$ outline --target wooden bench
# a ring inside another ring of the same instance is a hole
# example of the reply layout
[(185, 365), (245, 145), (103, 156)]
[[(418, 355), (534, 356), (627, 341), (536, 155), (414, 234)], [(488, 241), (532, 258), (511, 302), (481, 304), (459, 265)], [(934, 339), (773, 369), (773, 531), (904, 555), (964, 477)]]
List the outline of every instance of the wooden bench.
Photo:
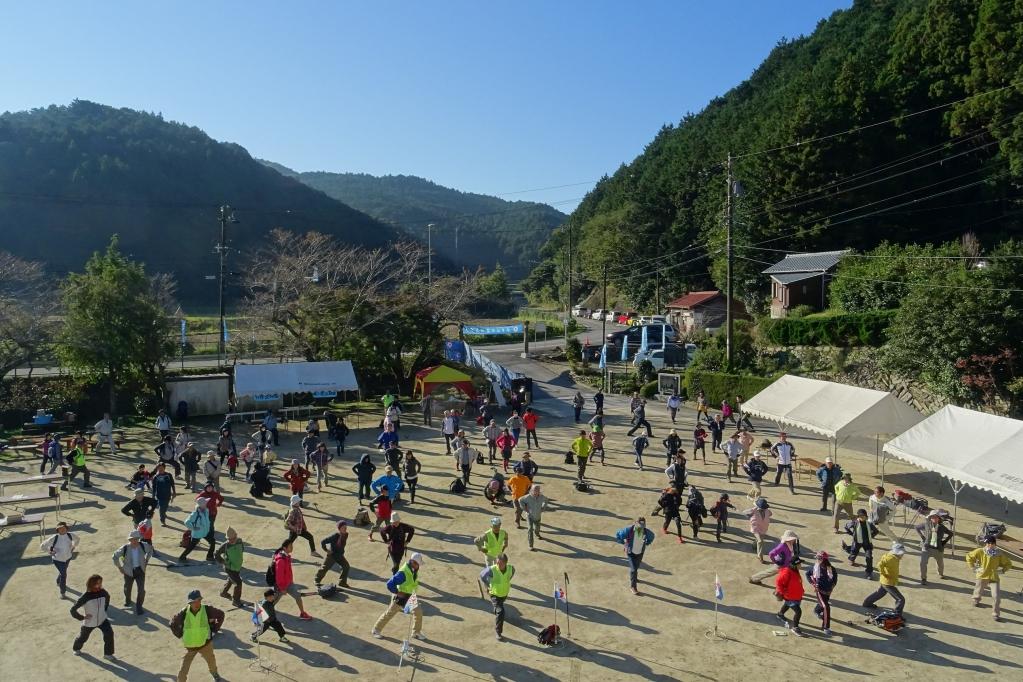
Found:
[(44, 524), (45, 514), (43, 513), (25, 515), (16, 519), (9, 517), (0, 518), (0, 533), (13, 527), (23, 525), (38, 524), (41, 539), (44, 535)]
[(823, 463), (811, 458), (801, 457), (795, 457), (794, 459), (800, 479), (806, 473), (814, 474), (815, 476), (817, 470), (823, 465)]
[(27, 494), (21, 493), (13, 495), (0, 497), (0, 505), (6, 505), (18, 508), (20, 504), (27, 502), (53, 500), (55, 503), (55, 507), (58, 520), (61, 513), (61, 501), (59, 485), (56, 482), (48, 483), (48, 490), (44, 493), (31, 493)]
[(63, 474), (43, 474), (18, 478), (6, 479), (0, 479), (0, 496), (3, 496), (5, 487), (11, 485), (20, 485), (38, 483), (46, 483), (61, 482), (65, 479)]

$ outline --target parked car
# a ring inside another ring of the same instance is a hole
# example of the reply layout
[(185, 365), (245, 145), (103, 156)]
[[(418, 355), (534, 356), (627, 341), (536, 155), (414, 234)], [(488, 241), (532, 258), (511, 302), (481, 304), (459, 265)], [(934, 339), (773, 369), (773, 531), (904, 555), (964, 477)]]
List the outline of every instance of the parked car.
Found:
[(587, 318), (590, 316), (592, 311), (588, 308), (583, 306), (574, 306), (571, 312), (572, 316), (576, 317), (580, 317)]
[(676, 339), (676, 331), (669, 325), (652, 325), (634, 326), (607, 334), (606, 338), (609, 348), (613, 348), (620, 353), (623, 340), (627, 339), (630, 354), (640, 347), (642, 338), (642, 329), (647, 328), (647, 336), (648, 346), (653, 347), (661, 345), (663, 330), (669, 343)]
[(637, 352), (633, 360), (633, 365), (638, 366), (645, 360), (649, 360), (656, 370), (660, 370), (666, 367), (687, 367), (695, 355), (696, 345), (691, 343), (683, 345), (670, 343), (663, 348), (657, 347), (644, 352)]
[(614, 322), (622, 314), (621, 311), (611, 310), (605, 313), (605, 318), (607, 321)]
[(638, 313), (633, 311), (629, 311), (618, 315), (615, 320), (616, 324), (622, 325), (629, 326), (633, 320), (638, 317)]
[(603, 309), (595, 309), (591, 315), (591, 319), (596, 320), (602, 320), (604, 316), (607, 311)]

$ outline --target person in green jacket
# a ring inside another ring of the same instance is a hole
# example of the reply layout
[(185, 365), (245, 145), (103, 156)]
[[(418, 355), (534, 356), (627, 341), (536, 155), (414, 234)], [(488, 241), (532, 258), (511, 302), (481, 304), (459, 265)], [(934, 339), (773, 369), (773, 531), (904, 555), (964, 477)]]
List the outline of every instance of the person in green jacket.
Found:
[(479, 580), (488, 588), (495, 615), (495, 636), (498, 641), (503, 641), (503, 627), (505, 619), (504, 603), (508, 596), (515, 571), (514, 567), (509, 564), (507, 555), (502, 553), (497, 556), (496, 564), (486, 567), (480, 574)]
[(196, 589), (188, 593), (188, 605), (172, 617), (170, 627), (175, 637), (180, 639), (185, 648), (177, 678), (177, 682), (186, 682), (191, 664), (196, 655), (201, 655), (206, 662), (212, 678), (217, 681), (221, 679), (218, 673), (216, 660), (211, 637), (222, 627), (224, 620), (224, 612), (203, 604), (201, 592)]
[[(245, 607), (245, 603), (241, 601), (242, 581), (240, 574), (244, 558), (244, 544), (233, 527), (229, 527), (226, 532), (227, 541), (219, 547), (215, 554), (216, 561), (223, 565), (227, 575), (227, 579), (220, 593), (223, 598), (232, 598), (232, 604), (237, 607)], [(229, 593), (233, 585), (233, 598)]]
[(584, 476), (589, 457), (592, 451), (593, 447), (592, 441), (588, 438), (586, 432), (581, 430), (578, 437), (571, 443), (571, 450), (574, 454), (577, 460), (578, 470), (578, 480), (582, 481)]
[(497, 563), (498, 556), (507, 550), (508, 543), (508, 536), (507, 531), (501, 529), (502, 522), (498, 516), (491, 519), (491, 528), (485, 533), (474, 540), (476, 547), (485, 554), (485, 565), (490, 566)]
[(853, 503), (860, 499), (861, 493), (859, 486), (853, 483), (851, 474), (845, 473), (842, 478), (835, 486), (835, 501), (833, 514), (834, 532), (837, 534), (843, 532), (839, 530), (839, 516), (843, 512), (849, 521), (855, 521), (857, 517), (853, 510)]
[(1012, 561), (997, 548), (997, 536), (990, 535), (985, 538), (985, 545), (968, 553), (965, 560), (968, 565), (975, 573), (975, 587), (973, 593), (974, 606), (983, 607), (981, 600), (985, 587), (989, 588), (993, 599), (993, 616), (995, 621), (1000, 621), (1000, 580), (999, 573), (1003, 574), (1012, 568)]
[(71, 464), (71, 472), (62, 485), (60, 490), (67, 491), (70, 481), (76, 477), (80, 471), (83, 475), (83, 488), (88, 488), (92, 487), (90, 481), (90, 473), (87, 467), (85, 453), (79, 445), (77, 445), (69, 451), (66, 458)]

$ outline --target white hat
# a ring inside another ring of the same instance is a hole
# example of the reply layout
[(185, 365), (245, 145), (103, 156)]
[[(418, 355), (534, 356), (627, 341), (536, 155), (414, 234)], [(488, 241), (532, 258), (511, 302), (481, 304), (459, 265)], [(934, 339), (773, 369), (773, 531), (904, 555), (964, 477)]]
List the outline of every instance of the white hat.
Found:
[(784, 542), (791, 540), (798, 541), (798, 535), (794, 531), (790, 530), (785, 530), (781, 537), (781, 541)]
[(501, 521), (500, 517), (495, 517), (491, 518), (490, 523), (492, 526), (496, 526), (501, 525), (502, 521)]
[(410, 562), (415, 562), (419, 565), (422, 566), (424, 562), (423, 554), (416, 552), (411, 555), (409, 559)]
[(891, 549), (892, 554), (900, 557), (905, 554), (905, 549), (903, 545), (899, 543), (893, 543)]
[(401, 522), (400, 521), (400, 516), (398, 512), (392, 512), (391, 516), (390, 517), (390, 522), (395, 523)]
[(299, 495), (293, 495), (290, 499), (290, 505), (293, 506), (297, 505), (301, 503), (302, 499)]
[(132, 530), (128, 535), (128, 540), (140, 540), (142, 536), (141, 533), (136, 530)]
[(825, 462), (826, 463), (833, 463), (833, 461), (832, 457), (826, 457)]

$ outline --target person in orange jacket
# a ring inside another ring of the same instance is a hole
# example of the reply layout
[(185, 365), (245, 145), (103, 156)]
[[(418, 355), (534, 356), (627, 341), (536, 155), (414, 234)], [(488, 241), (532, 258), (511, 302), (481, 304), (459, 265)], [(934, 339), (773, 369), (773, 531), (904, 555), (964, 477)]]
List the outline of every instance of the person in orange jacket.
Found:
[(539, 417), (531, 407), (527, 407), (522, 417), (522, 421), (526, 429), (527, 447), (529, 447), (531, 442), (534, 447), (541, 450), (536, 432), (536, 427)]
[[(798, 569), (798, 559), (794, 558), (790, 564), (779, 569), (775, 582), (775, 597), (782, 602), (782, 606), (776, 617), (795, 635), (799, 637), (807, 636), (798, 628), (801, 617), (801, 601), (804, 595), (804, 588), (801, 575)], [(791, 608), (793, 612), (791, 623), (785, 614)]]
[(304, 489), (310, 476), (309, 470), (302, 466), (297, 459), (292, 459), (290, 468), (283, 474), (283, 478), (289, 483), (293, 495), (297, 495), (302, 499), (304, 496)]

